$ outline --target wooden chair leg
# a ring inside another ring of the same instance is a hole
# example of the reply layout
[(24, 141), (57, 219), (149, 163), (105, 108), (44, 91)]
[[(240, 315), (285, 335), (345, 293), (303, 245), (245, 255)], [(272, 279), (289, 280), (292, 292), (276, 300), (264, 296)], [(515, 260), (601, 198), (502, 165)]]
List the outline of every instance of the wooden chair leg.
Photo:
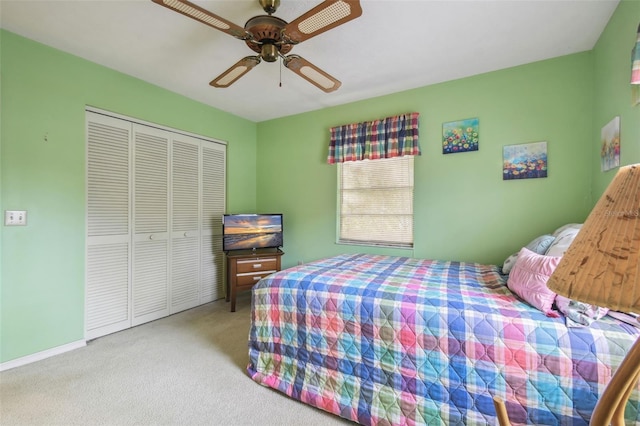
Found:
[(494, 406), (495, 408), (498, 420), (499, 426), (511, 426), (509, 420), (504, 402), (501, 398), (493, 397)]
[(632, 389), (637, 385), (637, 380), (640, 373), (640, 337), (631, 348), (614, 374), (597, 403), (590, 421), (590, 426), (595, 426), (624, 425), (624, 409)]
[(627, 383), (627, 389), (624, 393), (613, 415), (612, 422), (613, 425), (625, 425), (624, 412), (625, 414), (626, 403), (630, 397), (631, 393), (635, 388), (637, 383), (640, 376), (640, 371), (638, 371), (635, 376), (631, 381)]

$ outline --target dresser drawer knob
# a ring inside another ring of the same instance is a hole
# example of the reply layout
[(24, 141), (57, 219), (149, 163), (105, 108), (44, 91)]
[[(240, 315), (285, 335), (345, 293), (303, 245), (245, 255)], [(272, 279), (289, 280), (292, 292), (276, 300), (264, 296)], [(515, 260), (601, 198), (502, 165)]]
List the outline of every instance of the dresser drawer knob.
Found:
[(254, 269), (255, 268), (259, 268), (262, 267), (262, 264), (253, 264)]
[(258, 281), (262, 278), (260, 277), (253, 277), (254, 282), (255, 281)]

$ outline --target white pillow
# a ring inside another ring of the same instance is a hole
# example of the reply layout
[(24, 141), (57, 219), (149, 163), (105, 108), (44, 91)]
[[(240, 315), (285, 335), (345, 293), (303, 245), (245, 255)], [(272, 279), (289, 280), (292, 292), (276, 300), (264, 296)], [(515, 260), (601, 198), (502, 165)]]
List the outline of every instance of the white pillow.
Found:
[(580, 229), (581, 225), (578, 227), (569, 227), (563, 230), (558, 234), (556, 238), (546, 251), (545, 255), (559, 257), (563, 256), (566, 251), (574, 240)]
[(582, 226), (582, 224), (576, 223), (571, 223), (566, 225), (562, 226), (555, 230), (553, 234), (551, 235), (554, 237), (558, 237), (560, 233), (568, 229), (573, 229), (571, 228), (580, 229)]
[[(536, 238), (526, 245), (525, 247), (533, 252), (541, 255), (545, 254), (549, 247), (555, 239), (555, 237), (548, 235), (543, 235)], [(519, 253), (514, 253), (505, 260), (503, 264), (502, 270), (503, 274), (509, 274), (516, 262)]]

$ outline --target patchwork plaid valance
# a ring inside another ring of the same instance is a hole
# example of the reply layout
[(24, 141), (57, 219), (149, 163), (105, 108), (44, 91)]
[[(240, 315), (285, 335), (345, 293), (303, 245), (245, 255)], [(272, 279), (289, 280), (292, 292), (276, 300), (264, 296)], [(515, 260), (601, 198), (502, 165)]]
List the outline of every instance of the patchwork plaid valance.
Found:
[(418, 121), (419, 113), (415, 112), (372, 121), (344, 125), (330, 128), (331, 138), (327, 162), (331, 164), (349, 161), (358, 161), (368, 159), (379, 159), (421, 154), (418, 141)]

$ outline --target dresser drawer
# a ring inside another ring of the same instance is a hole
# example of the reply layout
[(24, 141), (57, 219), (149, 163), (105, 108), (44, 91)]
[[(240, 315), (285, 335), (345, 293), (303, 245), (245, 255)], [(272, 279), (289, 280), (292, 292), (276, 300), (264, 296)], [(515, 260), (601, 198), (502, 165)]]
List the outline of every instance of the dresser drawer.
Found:
[(276, 270), (269, 270), (253, 273), (237, 274), (236, 279), (236, 284), (238, 287), (242, 287), (255, 284), (262, 278), (276, 272)]
[(272, 271), (272, 272), (276, 270), (277, 259), (274, 257), (264, 257), (260, 258), (237, 260), (236, 269), (238, 274), (254, 272), (265, 271)]

